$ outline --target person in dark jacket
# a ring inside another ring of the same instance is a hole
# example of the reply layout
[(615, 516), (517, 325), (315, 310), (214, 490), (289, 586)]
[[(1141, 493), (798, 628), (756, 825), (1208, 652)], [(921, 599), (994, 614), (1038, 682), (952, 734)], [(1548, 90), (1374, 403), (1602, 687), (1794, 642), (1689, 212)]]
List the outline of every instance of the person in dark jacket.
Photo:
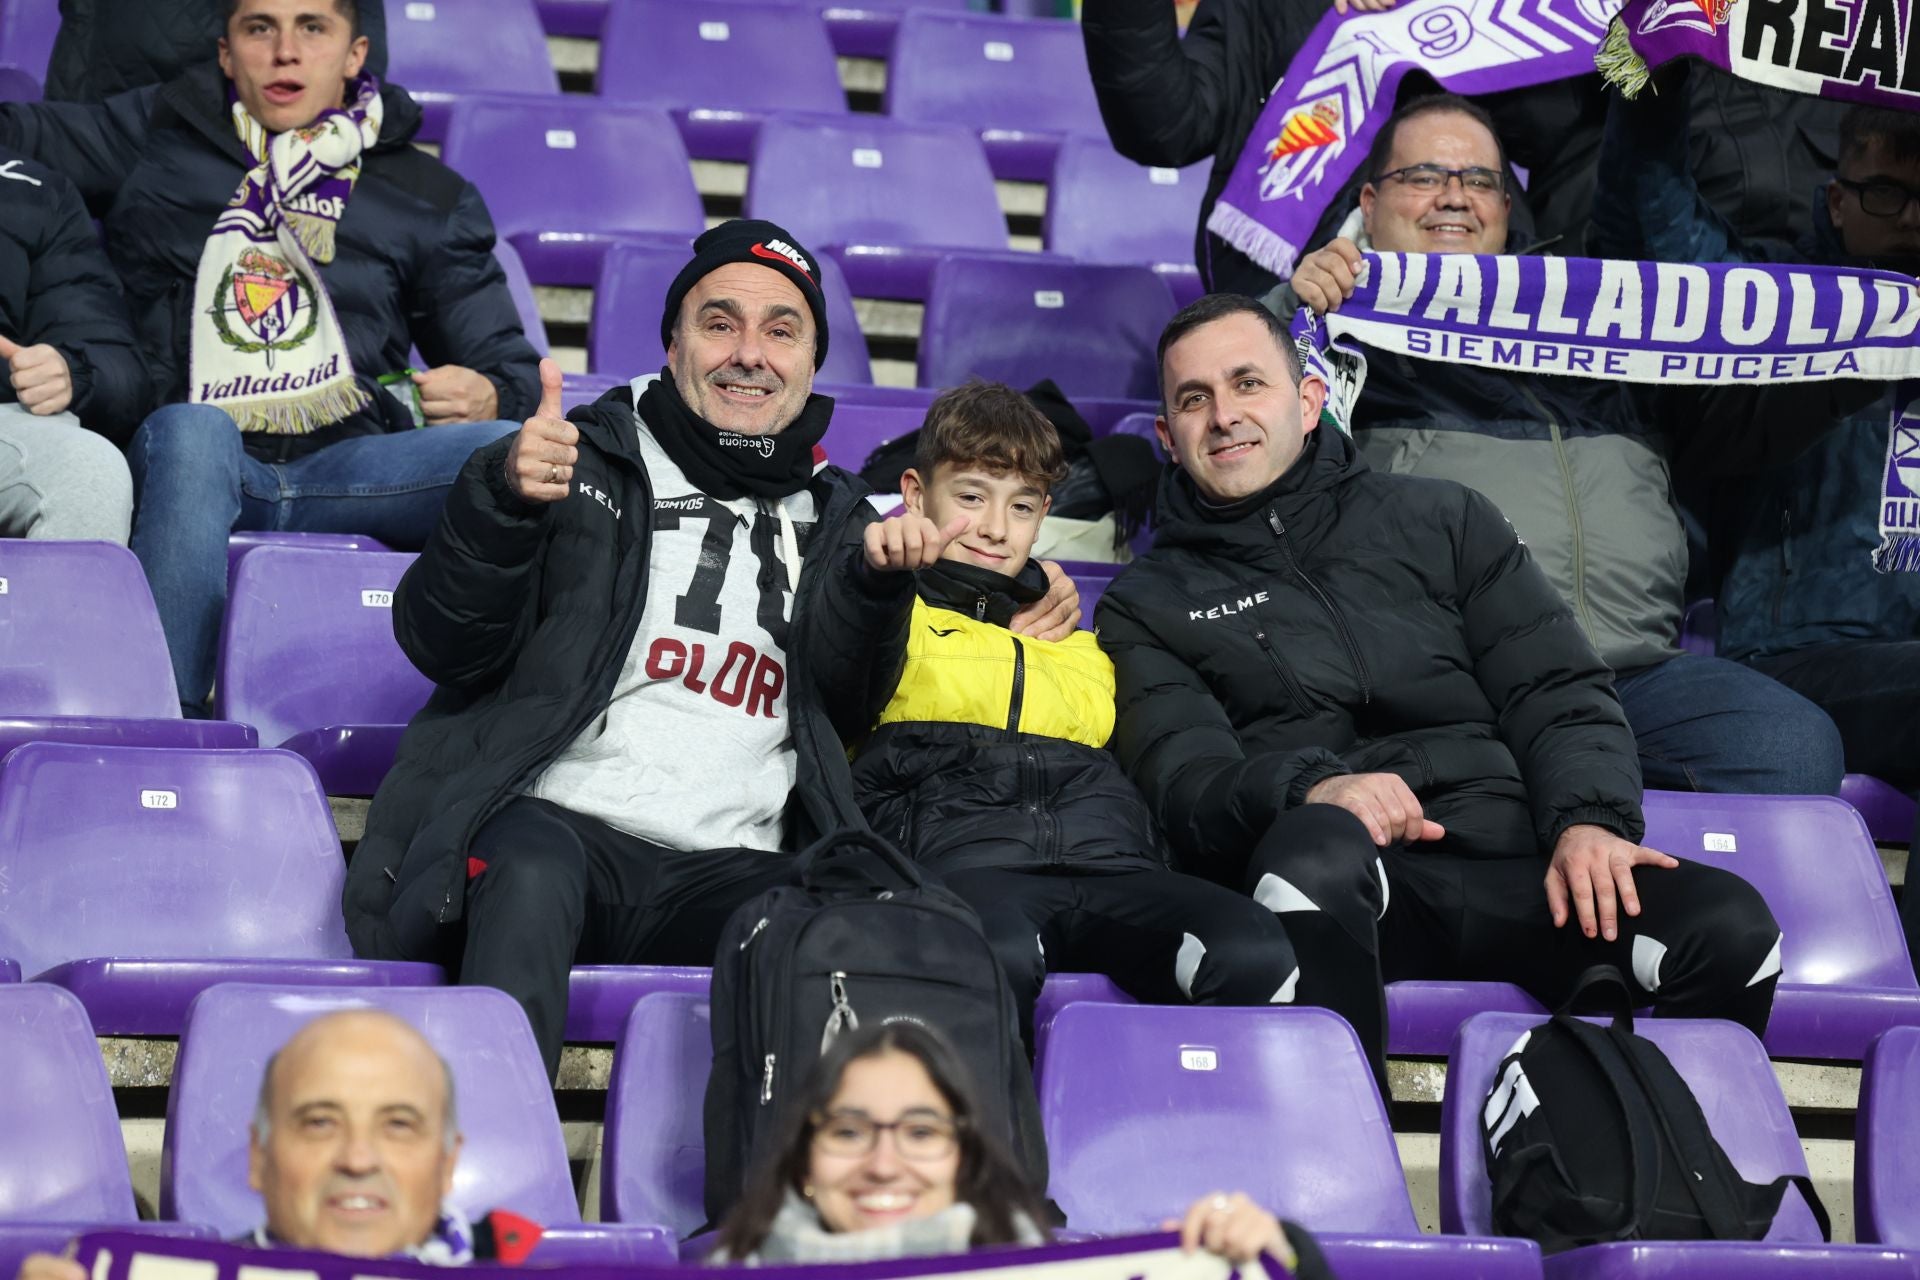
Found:
[[(1269, 95), (1329, 5), (1322, 0), (1201, 0), (1182, 39), (1171, 5), (1160, 0), (1085, 0), (1082, 19), (1089, 66), (1110, 139), (1118, 152), (1143, 165), (1178, 167), (1213, 160), (1196, 234), (1196, 261), (1209, 288), (1260, 296), (1278, 283), (1272, 274), (1206, 230), (1206, 222)], [(1791, 242), (1805, 212), (1805, 191), (1830, 164), (1836, 110), (1815, 98), (1773, 91), (1729, 76), (1716, 76), (1697, 107), (1696, 172), (1710, 198), (1752, 236)], [(1582, 253), (1605, 106), (1599, 77), (1591, 75), (1476, 98), (1494, 115), (1506, 152), (1530, 175), (1515, 220), (1529, 238), (1568, 254)], [(1423, 76), (1402, 81), (1401, 102), (1433, 87)], [(1329, 209), (1345, 211), (1351, 191), (1332, 199)]]
[[(788, 877), (791, 852), (839, 828), (865, 825), (852, 797), (845, 745), (864, 736), (891, 686), (912, 597), (910, 569), (937, 558), (936, 533), (918, 516), (878, 522), (861, 483), (817, 453), (833, 402), (810, 391), (829, 339), (815, 261), (791, 235), (767, 221), (737, 220), (705, 232), (667, 294), (661, 327), (669, 366), (560, 419), (558, 366), (542, 362), (543, 401), (518, 433), (477, 451), (459, 475), (437, 528), (395, 592), (394, 624), (403, 651), (439, 687), (406, 731), (349, 869), (343, 907), (357, 954), (457, 964), (460, 982), (503, 988), (525, 1007), (550, 1071), (558, 1068), (572, 962), (710, 964), (719, 931), (733, 908)], [(1064, 634), (1079, 617), (1070, 581), (1022, 615), (1025, 626)]]
[[(1823, 426), (1808, 408), (1828, 403), (1825, 387), (1714, 388), (1633, 386), (1604, 380), (1448, 364), (1369, 350), (1354, 342), (1368, 356), (1365, 383), (1350, 413), (1353, 436), (1367, 462), (1383, 470), (1459, 481), (1481, 492), (1512, 522), (1598, 652), (1611, 669), (1648, 785), (1664, 789), (1746, 793), (1834, 793), (1844, 772), (1838, 734), (1822, 710), (1788, 688), (1736, 663), (1682, 653), (1677, 645), (1688, 560), (1670, 469), (1670, 453), (1684, 449), (1697, 466), (1747, 467), (1767, 457), (1788, 458)], [(1361, 251), (1498, 254), (1509, 241), (1500, 147), (1485, 113), (1457, 96), (1424, 99), (1396, 114), (1377, 137), (1360, 203), (1342, 236), (1303, 260), (1293, 280), (1268, 296), (1269, 305), (1288, 318), (1303, 304), (1321, 313), (1336, 309), (1353, 288)]]
[[(402, 549), (423, 543), (455, 472), (475, 448), (508, 432), (535, 404), (535, 359), (492, 251), (494, 230), (476, 189), (409, 143), (420, 117), (409, 95), (362, 73), (368, 41), (355, 31), (355, 0), (235, 0), (219, 63), (94, 106), (50, 103), (0, 107), (0, 140), (66, 173), (104, 214), (107, 251), (125, 285), (158, 404), (128, 449), (138, 500), (131, 545), (146, 569), (170, 647), (183, 710), (204, 715), (224, 601), (227, 536), (232, 529), (362, 532)], [(407, 373), (415, 346), (430, 368)]]
[(921, 571), (899, 678), (852, 768), (856, 797), (874, 830), (888, 836), (976, 910), (1017, 1001), (1022, 1031), (1031, 1046), (1033, 1010), (1048, 969), (1109, 973), (1138, 1000), (1211, 1004), (1264, 1004), (1290, 1001), (1298, 967), (1274, 916), (1237, 893), (1170, 869), (1164, 844), (1141, 796), (1106, 750), (1114, 715), (1112, 666), (1090, 631), (1076, 631), (1055, 643), (1014, 635), (1007, 629), (1016, 609), (1045, 595), (1046, 578), (1029, 557), (1055, 486), (1066, 471), (1061, 441), (1046, 417), (1016, 390), (975, 381), (936, 398), (919, 432), (917, 463), (900, 477), (906, 506), (951, 536), (937, 565)]
[(1384, 980), (1420, 977), (1513, 981), (1552, 1006), (1590, 964), (1617, 964), (1659, 1016), (1729, 1017), (1762, 1032), (1780, 969), (1780, 931), (1758, 893), (1734, 875), (1644, 848), (1637, 755), (1604, 666), (1514, 530), (1488, 500), (1462, 484), (1374, 471), (1338, 431), (1317, 427), (1326, 388), (1301, 372), (1285, 326), (1251, 299), (1211, 294), (1175, 316), (1160, 340), (1165, 407), (1156, 429), (1170, 457), (1152, 550), (1120, 573), (1097, 607), (1098, 635), (1114, 660), (1119, 694), (1115, 747), (1188, 869), (1248, 892), (1285, 924), (1301, 967), (1295, 1001), (1325, 1005), (1349, 1019), (1384, 1075)]
[[(129, 90), (166, 83), (197, 64), (212, 62), (234, 0), (59, 0), (60, 25), (51, 53), (44, 93), (46, 101), (99, 102)], [(355, 0), (360, 30), (370, 40), (366, 71), (383, 79), (386, 74), (385, 14), (382, 0)]]
[(132, 513), (132, 485), (120, 448), (144, 412), (148, 389), (119, 284), (100, 247), (75, 188), (57, 172), (0, 149), (0, 362), (6, 373), (0, 380), (0, 536), (68, 540), (105, 540), (125, 545)]

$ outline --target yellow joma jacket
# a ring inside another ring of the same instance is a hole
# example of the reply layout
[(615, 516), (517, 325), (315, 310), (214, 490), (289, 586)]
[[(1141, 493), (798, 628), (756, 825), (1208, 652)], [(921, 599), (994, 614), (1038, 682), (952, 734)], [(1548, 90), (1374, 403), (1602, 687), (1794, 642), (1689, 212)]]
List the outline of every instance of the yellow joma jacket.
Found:
[(1133, 869), (1165, 866), (1161, 844), (1144, 802), (1105, 748), (1115, 721), (1113, 666), (1089, 631), (1053, 643), (1016, 635), (1002, 625), (921, 599), (915, 602), (902, 677), (853, 769), (857, 799), (876, 830), (895, 839), (919, 861), (943, 872), (975, 867)]

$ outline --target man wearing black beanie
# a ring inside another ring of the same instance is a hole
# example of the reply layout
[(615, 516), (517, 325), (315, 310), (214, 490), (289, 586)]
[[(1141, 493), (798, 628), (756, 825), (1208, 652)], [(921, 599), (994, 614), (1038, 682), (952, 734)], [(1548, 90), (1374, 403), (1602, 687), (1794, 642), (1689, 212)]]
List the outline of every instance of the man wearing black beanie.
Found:
[[(702, 234), (667, 295), (661, 324), (668, 364), (561, 418), (559, 367), (542, 361), (543, 401), (515, 436), (477, 451), (455, 483), (438, 529), (394, 595), (394, 630), (410, 659), (440, 687), (407, 731), (350, 867), (343, 908), (360, 956), (438, 960), (456, 968), (460, 982), (504, 988), (525, 1007), (550, 1071), (557, 1070), (564, 1033), (572, 963), (710, 964), (720, 928), (735, 907), (789, 877), (790, 854), (835, 828), (865, 825), (852, 797), (846, 750), (871, 727), (894, 680), (913, 598), (912, 570), (934, 563), (960, 523), (941, 529), (919, 516), (878, 519), (857, 476), (826, 463), (820, 447), (834, 404), (811, 389), (829, 339), (816, 259), (788, 232), (767, 221), (735, 220)], [(1078, 620), (1077, 596), (1066, 579), (1016, 621), (1031, 635), (1064, 636)]]

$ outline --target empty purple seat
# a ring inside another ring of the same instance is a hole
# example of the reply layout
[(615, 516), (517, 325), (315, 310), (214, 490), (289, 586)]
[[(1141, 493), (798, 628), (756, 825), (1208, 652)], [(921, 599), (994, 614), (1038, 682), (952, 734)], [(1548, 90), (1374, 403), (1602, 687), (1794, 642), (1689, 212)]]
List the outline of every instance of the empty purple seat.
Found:
[(607, 16), (610, 0), (536, 0), (536, 7), (542, 27), (547, 35), (570, 38), (599, 39)]
[(671, 110), (691, 156), (745, 162), (761, 122), (773, 112), (835, 114), (847, 110), (834, 53), (819, 12), (788, 3), (755, 3), (750, 0), (612, 0), (602, 39), (598, 92), (606, 99), (638, 102)]
[(20, 69), (42, 82), (45, 78), (52, 50), (61, 22), (57, 0), (0, 0), (0, 62)]
[(565, 410), (592, 403), (614, 387), (627, 385), (628, 379), (598, 374), (569, 374), (563, 376), (562, 403)]
[[(860, 471), (874, 450), (891, 440), (918, 429), (926, 417), (924, 410), (916, 407), (837, 403), (823, 443), (830, 461), (849, 470)], [(882, 492), (898, 492), (897, 477), (894, 487)]]
[(1864, 1064), (1855, 1136), (1855, 1232), (1858, 1240), (1920, 1249), (1920, 1123), (1920, 1028), (1902, 1027), (1886, 1031), (1869, 1049)]
[(42, 92), (39, 80), (32, 74), (16, 66), (0, 65), (0, 102), (36, 102), (41, 100)]
[[(1742, 1178), (1757, 1182), (1808, 1172), (1804, 1152), (1765, 1049), (1747, 1030), (1731, 1022), (1703, 1020), (1642, 1020), (1635, 1028), (1664, 1051), (1699, 1100), (1711, 1129)], [(1765, 1244), (1718, 1242), (1648, 1242), (1590, 1246), (1551, 1258), (1547, 1267), (1558, 1280), (1597, 1280), (1601, 1277), (1683, 1276), (1703, 1280), (1743, 1280), (1756, 1274), (1785, 1277), (1903, 1275), (1883, 1250), (1820, 1244), (1819, 1228), (1799, 1191), (1789, 1188)], [(1538, 1015), (1481, 1014), (1464, 1023), (1453, 1045), (1441, 1118), (1440, 1210), (1442, 1231), (1484, 1235), (1491, 1231), (1491, 1192), (1484, 1160), (1481, 1112), (1497, 1066), (1523, 1033), (1540, 1022)], [(1910, 1276), (1920, 1257), (1912, 1255), (1901, 1264)]]
[(409, 663), (392, 634), (393, 593), (414, 554), (261, 546), (245, 556), (235, 573), (222, 634), (215, 703), (222, 716), (257, 727), (263, 742), (295, 752), (312, 762), (328, 795), (372, 796), (391, 765), (404, 727), (432, 693), (432, 683)]
[(601, 1217), (607, 1221), (663, 1224), (684, 1238), (703, 1224), (704, 1135), (702, 1121), (703, 1100), (712, 1062), (710, 1007), (706, 994), (662, 993), (649, 995), (635, 1004), (621, 1036), (607, 1092), (601, 1189)]
[(1051, 1193), (1076, 1229), (1107, 1233), (1149, 1230), (1220, 1186), (1243, 1189), (1259, 1203), (1319, 1230), (1408, 1237), (1419, 1235), (1388, 1118), (1356, 1036), (1342, 1018), (1316, 1008), (1197, 1008), (1079, 1002), (1066, 1005), (1052, 1020), (1040, 1098), (1052, 1169)]
[[(8, 1084), (0, 1093), (0, 1132), (5, 1134), (5, 1160), (0, 1162), (0, 1272), (13, 1276), (26, 1253), (58, 1250), (73, 1236), (87, 1230), (142, 1230), (139, 1226), (118, 1115), (102, 1057), (86, 1012), (71, 994), (55, 986), (31, 984), (0, 988), (0, 1075)], [(207, 1236), (205, 1229), (174, 1225), (162, 1231)]]
[(1050, 377), (1069, 395), (1152, 398), (1158, 385), (1155, 351), (1160, 331), (1175, 309), (1167, 285), (1148, 268), (1023, 260), (1010, 256), (996, 259), (954, 257), (941, 260), (932, 272), (919, 349), (919, 381), (926, 386), (949, 386), (975, 375), (1023, 388)]
[(1728, 796), (1650, 791), (1644, 797), (1648, 845), (1679, 857), (1720, 866), (1744, 877), (1763, 895), (1781, 925), (1783, 970), (1765, 1040), (1768, 1050), (1779, 1056), (1859, 1060), (1877, 1034), (1892, 1026), (1920, 1024), (1920, 992), (1880, 859), (1859, 815), (1838, 798), (1811, 796)]
[[(390, 79), (406, 88), (423, 109), (424, 119), (418, 138), (435, 143), (447, 137), (451, 109), (463, 96), (475, 94), (516, 94), (559, 95), (560, 88), (532, 0), (410, 0), (393, 6), (388, 25)], [(470, 180), (475, 174), (455, 165)]]
[(21, 974), (18, 962), (11, 959), (0, 959), (0, 983), (16, 983), (20, 981)]
[(704, 999), (711, 982), (711, 970), (703, 967), (626, 965), (578, 965), (570, 971), (568, 1008), (563, 1038), (570, 1043), (613, 1043), (619, 1041), (637, 1002), (656, 993), (690, 994)]
[(671, 236), (684, 246), (704, 228), (704, 217), (684, 146), (670, 116), (658, 108), (576, 97), (475, 97), (461, 103), (448, 130), (443, 159), (481, 189), (499, 235), (518, 251), (530, 278), (541, 285), (593, 286), (606, 245), (625, 236)]
[(1068, 137), (1060, 147), (1049, 184), (1043, 236), (1047, 249), (1085, 261), (1121, 264), (1176, 265), (1198, 278), (1193, 264), (1195, 230), (1210, 168), (1205, 162), (1182, 169), (1144, 167), (1118, 154), (1103, 137)]
[(183, 1033), (170, 1096), (162, 1157), (161, 1212), (164, 1217), (207, 1223), (229, 1237), (251, 1229), (263, 1217), (259, 1197), (247, 1187), (247, 1135), (264, 1061), (300, 1027), (318, 1015), (340, 1009), (374, 1007), (391, 1012), (418, 1028), (447, 1062), (453, 1075), (464, 1142), (449, 1203), (473, 1217), (500, 1208), (528, 1217), (548, 1229), (528, 1265), (556, 1262), (660, 1263), (673, 1261), (672, 1240), (660, 1227), (582, 1225), (551, 1088), (525, 1016), (508, 995), (490, 988), (347, 988), (323, 992), (284, 986), (237, 984), (210, 989), (194, 1003)]
[(183, 721), (164, 638), (144, 573), (130, 550), (100, 542), (41, 542), (13, 539), (0, 542), (0, 757), (23, 742), (46, 740), (153, 746), (251, 747), (259, 741), (251, 727), (222, 721)]
[(33, 742), (17, 749), (0, 770), (0, 880), (7, 884), (8, 911), (0, 915), (0, 953), (18, 961), (24, 973), (75, 992), (101, 1035), (176, 1035), (193, 996), (213, 983), (248, 979), (307, 984), (437, 983), (442, 975), (435, 965), (356, 960), (346, 937), (339, 904), (345, 866), (324, 795), (309, 765), (290, 752), (128, 748)]
[(859, 116), (838, 120), (828, 117), (769, 119), (761, 128), (753, 150), (744, 208), (748, 217), (766, 217), (788, 228), (815, 252), (834, 251), (856, 296), (921, 299), (934, 263), (946, 250), (1006, 252), (1008, 232), (979, 139), (962, 127), (912, 124), (880, 117)]
[(228, 537), (228, 590), (231, 595), (239, 564), (248, 553), (260, 546), (277, 546), (336, 551), (387, 551), (392, 550), (379, 540), (366, 535), (354, 534), (279, 532), (269, 531), (234, 531)]
[(815, 0), (815, 6), (821, 9), (836, 52), (842, 56), (884, 59), (890, 56), (899, 25), (905, 13), (914, 10), (966, 11), (970, 7), (968, 0)]
[[(1087, 65), (1083, 36), (1078, 22), (917, 9), (902, 16), (889, 59), (884, 110), (896, 119), (963, 126), (979, 134), (996, 177), (1045, 183), (1050, 178), (1056, 154), (1066, 134), (1106, 137)], [(1129, 205), (1114, 205), (1116, 218), (1131, 216)], [(1197, 200), (1189, 214), (1198, 216)]]
[(1843, 779), (1839, 796), (1860, 813), (1874, 839), (1880, 843), (1906, 846), (1912, 841), (1915, 828), (1916, 803), (1913, 797), (1880, 779), (1861, 774), (1848, 774)]
[[(686, 245), (625, 243), (610, 245), (600, 267), (588, 340), (590, 366), (597, 372), (624, 379), (659, 371), (665, 362), (665, 352), (659, 341), (659, 323), (669, 285), (692, 256)], [(847, 281), (832, 257), (816, 255), (821, 285), (827, 301), (829, 340), (827, 360), (815, 376), (818, 381), (855, 384), (872, 382), (871, 363)], [(736, 0), (713, 0), (731, 6)]]
[(500, 241), (495, 244), (494, 253), (502, 268), (526, 337), (537, 352), (544, 356), (550, 353), (549, 340), (533, 289), (533, 285), (523, 261), (511, 242)]

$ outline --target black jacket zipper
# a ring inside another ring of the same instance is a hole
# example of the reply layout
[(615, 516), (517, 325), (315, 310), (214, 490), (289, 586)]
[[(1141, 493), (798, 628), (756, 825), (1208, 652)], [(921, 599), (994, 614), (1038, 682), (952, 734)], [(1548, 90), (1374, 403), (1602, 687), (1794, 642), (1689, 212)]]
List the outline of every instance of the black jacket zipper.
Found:
[(1791, 507), (1783, 506), (1780, 513), (1780, 580), (1774, 594), (1772, 613), (1772, 623), (1777, 626), (1782, 623), (1784, 601), (1790, 587), (1793, 569), (1790, 541), (1792, 536), (1793, 524)]
[(1307, 699), (1304, 691), (1264, 630), (1255, 631), (1255, 638), (1273, 666), (1283, 686), (1303, 715), (1311, 713), (1311, 705)]
[(1275, 510), (1267, 510), (1267, 522), (1280, 543), (1290, 568), (1335, 623), (1351, 660), (1360, 687), (1361, 703), (1365, 705), (1371, 702), (1371, 686), (1370, 677), (1352, 632), (1345, 618), (1317, 582), (1307, 573), (1294, 554), (1286, 529)]

